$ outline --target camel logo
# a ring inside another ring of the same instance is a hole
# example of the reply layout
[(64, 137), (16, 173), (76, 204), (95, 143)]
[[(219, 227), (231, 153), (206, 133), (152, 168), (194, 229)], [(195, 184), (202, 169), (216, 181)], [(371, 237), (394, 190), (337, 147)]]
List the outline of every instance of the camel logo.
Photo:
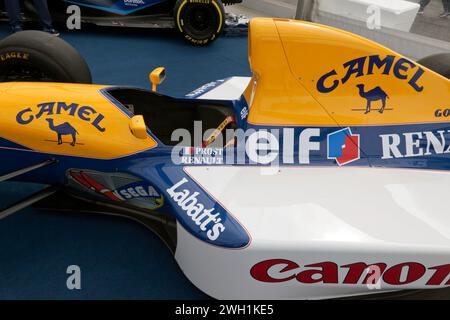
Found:
[(57, 141), (58, 145), (64, 144), (63, 143), (62, 137), (66, 135), (67, 135), (71, 136), (72, 140), (70, 143), (71, 147), (76, 145), (76, 137), (79, 133), (77, 131), (71, 124), (67, 122), (57, 125), (54, 124), (54, 120), (49, 118), (46, 118), (46, 120), (49, 124), (49, 129), (57, 134)]
[(391, 109), (386, 109), (387, 101), (389, 98), (388, 94), (379, 86), (372, 89), (366, 91), (364, 84), (359, 84), (356, 86), (359, 90), (359, 94), (362, 98), (366, 99), (366, 109), (353, 109), (353, 111), (365, 111), (364, 114), (370, 113), (372, 109), (372, 103), (379, 101), (381, 102), (381, 107), (375, 110), (382, 114), (386, 110), (393, 110)]
[[(93, 107), (84, 105), (84, 106), (76, 103), (58, 102), (47, 102), (39, 104), (34, 107), (30, 107), (22, 110), (17, 113), (16, 118), (17, 123), (23, 125), (27, 125), (38, 119), (58, 115), (62, 115), (67, 118), (69, 117), (73, 117), (89, 123), (97, 130), (102, 133), (106, 131), (106, 127), (104, 126), (105, 118), (103, 114), (97, 112)], [(63, 135), (72, 133), (69, 127), (67, 133), (62, 133)], [(63, 127), (68, 127), (71, 125), (68, 124)], [(63, 128), (60, 129), (64, 131)]]
[[(16, 122), (21, 125), (28, 125), (37, 120), (37, 121), (41, 122), (40, 126), (45, 126), (44, 118), (48, 124), (48, 128), (52, 131), (56, 133), (57, 140), (44, 140), (50, 142), (55, 142), (59, 145), (66, 143), (72, 146), (83, 145), (83, 143), (77, 142), (77, 136), (79, 134), (75, 127), (71, 124), (75, 122), (80, 126), (84, 126), (85, 123), (89, 123), (98, 132), (103, 133), (107, 130), (105, 124), (106, 120), (104, 115), (91, 106), (59, 101), (60, 102), (47, 102), (38, 104), (33, 107), (28, 107), (18, 112), (16, 116)], [(60, 116), (60, 120), (55, 120), (60, 122), (55, 124), (54, 116)], [(71, 137), (71, 141), (63, 141), (66, 135), (67, 136)]]
[(392, 55), (388, 55), (384, 57), (376, 55), (362, 57), (348, 61), (342, 65), (343, 70), (335, 69), (325, 74), (318, 79), (316, 86), (317, 90), (321, 93), (331, 93), (342, 85), (345, 85), (348, 81), (362, 77), (369, 76), (381, 77), (388, 76), (406, 82), (416, 92), (422, 92), (424, 88), (420, 81), (425, 71), (420, 66), (405, 58)]

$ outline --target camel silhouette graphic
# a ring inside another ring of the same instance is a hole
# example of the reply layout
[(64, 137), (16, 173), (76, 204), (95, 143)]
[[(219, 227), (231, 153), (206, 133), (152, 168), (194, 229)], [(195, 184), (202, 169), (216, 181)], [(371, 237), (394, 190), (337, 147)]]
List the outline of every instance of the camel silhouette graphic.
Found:
[(383, 113), (385, 109), (387, 100), (389, 97), (385, 91), (380, 87), (379, 86), (373, 89), (366, 92), (365, 89), (365, 85), (363, 84), (357, 84), (359, 85), (355, 86), (359, 88), (359, 95), (364, 98), (366, 99), (367, 103), (365, 114), (370, 113), (371, 109), (372, 102), (375, 102), (381, 100), (382, 102), (382, 107), (383, 108), (379, 109), (379, 113)]
[(45, 119), (49, 124), (49, 126), (50, 130), (55, 131), (57, 134), (58, 145), (60, 145), (63, 143), (62, 140), (62, 136), (65, 135), (71, 135), (72, 137), (72, 141), (70, 144), (75, 147), (76, 141), (76, 135), (79, 134), (75, 128), (67, 122), (61, 124), (56, 126), (54, 124), (54, 120), (49, 118)]

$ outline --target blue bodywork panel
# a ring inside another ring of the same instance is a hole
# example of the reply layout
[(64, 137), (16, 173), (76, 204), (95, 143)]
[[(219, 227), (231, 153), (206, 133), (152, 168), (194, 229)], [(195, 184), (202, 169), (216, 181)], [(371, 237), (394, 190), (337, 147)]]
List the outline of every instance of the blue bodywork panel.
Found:
[(169, 1), (167, 0), (118, 0), (114, 1), (108, 0), (64, 0), (65, 2), (77, 5), (105, 11), (121, 15), (127, 15), (152, 6), (161, 3)]

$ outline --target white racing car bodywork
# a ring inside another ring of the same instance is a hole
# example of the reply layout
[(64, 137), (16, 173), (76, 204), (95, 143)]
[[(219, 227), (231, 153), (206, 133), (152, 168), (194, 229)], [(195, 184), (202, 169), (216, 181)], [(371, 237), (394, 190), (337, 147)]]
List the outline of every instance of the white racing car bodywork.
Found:
[[(266, 172), (260, 168), (230, 167), (189, 167), (184, 170), (224, 206), (245, 228), (251, 236), (251, 242), (246, 248), (235, 250), (221, 248), (200, 242), (178, 225), (178, 242), (176, 258), (183, 271), (192, 282), (213, 297), (223, 299), (318, 299), (375, 293), (387, 290), (393, 290), (441, 287), (450, 284), (450, 269), (446, 265), (450, 258), (450, 219), (446, 203), (437, 199), (446, 199), (446, 187), (450, 182), (450, 174), (441, 172), (395, 169), (334, 168), (280, 168), (275, 172)], [(275, 185), (279, 187), (269, 189), (267, 185)]]
[(186, 97), (191, 98), (197, 99), (212, 100), (239, 100), (242, 96), (244, 91), (248, 85), (251, 79), (250, 77), (229, 77), (231, 78), (223, 79), (219, 80), (208, 83), (197, 89), (187, 94)]

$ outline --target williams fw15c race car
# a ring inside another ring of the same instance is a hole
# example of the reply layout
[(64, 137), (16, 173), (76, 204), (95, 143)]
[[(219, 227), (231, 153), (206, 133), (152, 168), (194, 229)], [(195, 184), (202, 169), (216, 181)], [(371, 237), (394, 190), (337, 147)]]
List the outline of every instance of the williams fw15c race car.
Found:
[[(243, 2), (240, 0), (55, 0), (48, 2), (49, 8), (54, 20), (65, 24), (75, 12), (69, 7), (75, 5), (81, 9), (80, 16), (82, 22), (98, 25), (109, 26), (155, 28), (176, 28), (189, 43), (203, 45), (215, 40), (221, 33), (226, 25), (230, 26), (229, 33), (239, 33), (246, 32), (248, 19), (232, 14), (225, 14), (224, 5), (230, 5)], [(24, 20), (38, 20), (38, 16), (32, 0), (23, 0)], [(0, 5), (3, 12), (2, 19), (8, 20), (2, 1)]]
[[(12, 35), (0, 43), (0, 158), (0, 181), (10, 180), (46, 184), (46, 188), (0, 212), (0, 217), (5, 218), (28, 205), (47, 209), (120, 215), (141, 222), (155, 232), (171, 251), (184, 274), (198, 288), (216, 299), (320, 299), (382, 294), (394, 297), (417, 294), (448, 298), (450, 281), (450, 210), (446, 202), (450, 181), (450, 61), (447, 53), (416, 62), (364, 38), (326, 26), (292, 20), (261, 18), (250, 21), (249, 57), (252, 78), (234, 77), (210, 83), (179, 99), (138, 88), (92, 84), (89, 69), (80, 55), (61, 39), (36, 31), (27, 31)], [(150, 73), (154, 89), (165, 77), (164, 67)]]

